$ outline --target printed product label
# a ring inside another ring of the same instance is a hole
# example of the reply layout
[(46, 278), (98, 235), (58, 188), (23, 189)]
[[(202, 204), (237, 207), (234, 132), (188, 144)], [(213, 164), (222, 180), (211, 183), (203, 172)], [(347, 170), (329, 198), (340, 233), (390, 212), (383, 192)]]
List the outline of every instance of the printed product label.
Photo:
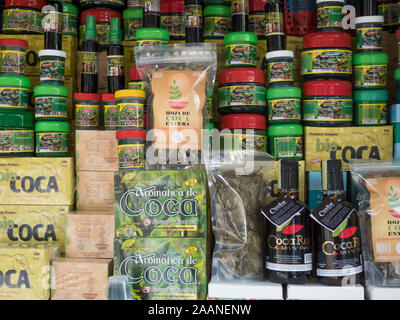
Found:
[(387, 65), (374, 65), (372, 66), (355, 66), (354, 69), (355, 77), (354, 75), (355, 81), (355, 86), (367, 86), (371, 87), (382, 86), (387, 86)]
[(357, 48), (360, 49), (374, 49), (381, 50), (382, 48), (382, 43), (383, 39), (382, 32), (382, 28), (380, 27), (370, 27), (368, 28), (363, 28), (357, 29)]
[(34, 152), (34, 130), (2, 130), (0, 133), (0, 154), (4, 153), (13, 152), (23, 153), (30, 152)]
[(303, 157), (303, 138), (301, 137), (277, 137), (279, 138), (274, 138), (273, 145), (274, 150), (273, 155), (277, 158)]
[[(105, 1), (100, 1), (102, 2), (109, 3), (113, 3), (121, 5), (125, 5), (125, 1), (121, 0), (107, 0)], [(80, 0), (79, 2), (82, 4), (92, 4), (93, 1), (91, 0)]]
[(196, 5), (186, 5), (185, 8), (185, 27), (188, 28), (192, 27), (199, 28), (203, 28), (203, 10), (202, 6)]
[(128, 84), (128, 88), (131, 89), (138, 90), (142, 90), (146, 91), (146, 82), (136, 81), (138, 82), (131, 82)]
[(48, 60), (44, 61), (40, 61), (40, 81), (48, 81), (53, 80), (53, 81), (57, 80), (62, 81), (64, 80), (65, 68), (65, 64), (63, 61), (57, 60)]
[(82, 105), (78, 104), (76, 105), (75, 106), (75, 119), (76, 126), (93, 127), (95, 127), (99, 126), (99, 117), (100, 119), (99, 113), (100, 115), (99, 105)]
[(72, 35), (76, 37), (77, 35), (77, 27), (78, 23), (77, 20), (77, 16), (72, 14), (64, 13), (63, 16), (63, 34), (67, 34)]
[(161, 28), (162, 28), (166, 29), (169, 33), (170, 36), (179, 36), (184, 37), (185, 35), (185, 23), (184, 19), (185, 19), (184, 15), (179, 15), (175, 16), (161, 16)]
[(208, 97), (207, 100), (206, 109), (207, 107), (208, 117), (210, 119), (212, 119), (214, 115), (212, 114), (214, 114), (213, 109), (213, 97)]
[(142, 1), (140, 0), (128, 0), (127, 3), (127, 7), (129, 8), (138, 7), (142, 7)]
[(23, 74), (25, 73), (26, 59), (26, 53), (22, 51), (12, 50), (1, 50), (0, 53), (0, 72), (3, 73), (14, 73)]
[(229, 107), (233, 105), (245, 105), (266, 106), (265, 91), (265, 87), (261, 86), (251, 85), (240, 85), (236, 86), (230, 86), (222, 87), (218, 89), (218, 96), (219, 108)]
[(147, 0), (142, 0), (144, 12), (160, 12), (160, 5), (161, 1)]
[(204, 36), (224, 36), (229, 33), (231, 32), (232, 23), (232, 19), (231, 18), (219, 17), (205, 17), (204, 20)]
[(151, 40), (138, 40), (136, 43), (137, 46), (155, 46), (168, 44), (168, 42), (167, 41)]
[(266, 28), (265, 21), (265, 15), (263, 14), (256, 14), (254, 15), (250, 15), (249, 18), (249, 31), (254, 33), (258, 36), (262, 36), (265, 37), (265, 32)]
[(5, 87), (7, 88), (2, 87), (4, 88), (0, 88), (0, 107), (5, 108), (16, 108), (27, 109), (29, 106), (29, 94), (28, 89), (21, 88)]
[(98, 74), (98, 66), (99, 62), (98, 57), (98, 53), (90, 52), (81, 52), (81, 64), (82, 62), (81, 73), (84, 74)]
[(257, 60), (257, 53), (256, 46), (250, 45), (234, 44), (236, 45), (230, 45), (225, 47), (226, 53), (226, 65), (230, 65), (239, 64), (243, 65), (256, 66)]
[(399, 23), (399, 5), (396, 1), (391, 3), (381, 4), (378, 5), (378, 14), (384, 17), (384, 26), (397, 26)]
[(323, 99), (319, 100), (303, 100), (303, 120), (310, 121), (319, 121), (323, 120), (336, 121), (352, 121), (353, 115), (353, 103), (352, 99)]
[(276, 35), (284, 35), (284, 18), (283, 13), (279, 12), (270, 12), (265, 14), (265, 18), (266, 34), (267, 36)]
[(352, 74), (352, 51), (348, 50), (338, 50), (333, 49), (329, 50), (314, 50), (302, 52), (302, 75), (321, 73), (333, 73)]
[(268, 64), (268, 79), (269, 83), (287, 81), (294, 81), (293, 68), (293, 63), (289, 62), (271, 62), (269, 63)]
[(4, 9), (3, 14), (3, 31), (16, 31), (23, 32), (21, 31), (43, 33), (43, 29), (42, 24), (43, 15), (41, 12), (37, 12), (32, 10), (10, 9)]
[(121, 103), (117, 105), (119, 110), (118, 115), (118, 127), (135, 127), (145, 129), (144, 116), (144, 105), (137, 103)]
[(119, 169), (133, 169), (144, 168), (145, 148), (145, 144), (131, 144), (127, 145), (119, 145), (118, 149), (119, 151)]
[(118, 106), (114, 105), (104, 105), (104, 123), (105, 127), (116, 127), (118, 124)]
[(47, 153), (49, 152), (53, 153), (68, 152), (68, 133), (55, 133), (49, 132), (47, 133), (36, 133), (36, 153)]
[(44, 32), (47, 32), (62, 33), (63, 19), (63, 14), (59, 12), (53, 11), (46, 11), (43, 20), (43, 26)]
[(340, 6), (325, 6), (317, 9), (317, 17), (318, 23), (317, 27), (318, 29), (323, 28), (341, 28), (342, 26), (342, 21), (343, 17), (342, 14), (342, 7)]
[(231, 3), (231, 8), (232, 16), (234, 15), (245, 14), (249, 15), (248, 1), (246, 0), (232, 0)]
[(269, 120), (301, 120), (301, 99), (275, 99), (268, 101), (268, 112)]
[(384, 103), (382, 104), (359, 104), (359, 117), (358, 124), (386, 124), (387, 122), (387, 111), (386, 106), (388, 106)]
[(37, 97), (35, 100), (35, 117), (40, 117), (44, 118), (48, 117), (65, 118), (67, 117), (67, 98), (61, 97)]
[(221, 137), (221, 143), (220, 141), (221, 150), (223, 150), (226, 143), (231, 144), (232, 146), (232, 150), (246, 150), (263, 152), (267, 152), (267, 135), (257, 135), (235, 134), (223, 134), (222, 132)]
[(125, 63), (123, 55), (115, 55), (111, 56), (107, 56), (107, 76), (119, 76), (124, 75), (124, 63)]
[(124, 40), (135, 40), (135, 34), (138, 29), (142, 28), (142, 21), (140, 20), (125, 20), (124, 23)]
[[(96, 24), (96, 35), (97, 33), (96, 40), (98, 41), (99, 45), (103, 46), (108, 44), (109, 24)], [(80, 41), (82, 42), (84, 39), (85, 29), (85, 25), (81, 25), (80, 28)]]

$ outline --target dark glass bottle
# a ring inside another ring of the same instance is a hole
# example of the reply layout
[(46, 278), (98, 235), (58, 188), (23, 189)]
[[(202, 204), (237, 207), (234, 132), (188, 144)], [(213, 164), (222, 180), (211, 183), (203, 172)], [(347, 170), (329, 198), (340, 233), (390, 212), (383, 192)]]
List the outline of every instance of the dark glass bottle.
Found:
[(43, 22), (44, 34), (44, 49), (58, 50), (62, 50), (62, 36), (63, 16), (62, 3), (55, 1), (48, 1), (46, 6), (43, 8), (44, 16)]
[[(284, 284), (303, 284), (308, 282), (312, 274), (312, 253), (311, 230), (311, 223), (308, 210), (304, 204), (299, 201), (299, 165), (298, 160), (290, 159), (280, 160), (280, 172), (278, 182), (278, 197), (272, 208), (268, 207), (270, 212), (277, 214), (278, 210), (287, 210), (285, 214), (279, 213), (282, 216), (295, 214), (289, 221), (279, 228), (274, 224), (267, 220), (266, 225), (267, 245), (266, 252), (266, 266), (268, 273), (268, 278), (270, 281)], [(296, 203), (297, 209), (294, 209)]]
[(203, 5), (202, 0), (185, 0), (185, 37), (186, 43), (198, 43), (203, 42)]
[(152, 1), (147, 1), (143, 3), (143, 28), (160, 28), (161, 24), (160, 3), (161, 0), (150, 0)]
[(231, 2), (232, 14), (232, 18), (233, 32), (245, 31), (245, 32), (249, 30), (249, 5), (248, 0), (232, 0)]
[(81, 59), (82, 63), (81, 72), (81, 89), (82, 93), (98, 93), (98, 43), (96, 39), (96, 17), (93, 15), (88, 15), (86, 19), (86, 23), (84, 40), (82, 43)]
[(108, 88), (108, 93), (111, 94), (115, 93), (115, 91), (125, 89), (125, 81), (124, 52), (124, 48), (122, 44), (122, 35), (120, 22), (120, 18), (116, 17), (112, 17), (110, 23), (109, 44), (107, 47), (107, 66)]
[(378, 7), (376, 2), (378, 1), (374, 0), (361, 0), (359, 6), (360, 4), (360, 16), (374, 16), (378, 15)]
[[(359, 227), (358, 214), (354, 211), (351, 215), (342, 222), (338, 229), (333, 232), (318, 223), (314, 222), (314, 227), (316, 251), (316, 264), (317, 276), (322, 284), (334, 286), (342, 286), (348, 284), (354, 285), (360, 283), (362, 271), (361, 248), (361, 241)], [(335, 208), (330, 207), (329, 210), (340, 211), (339, 206), (345, 203), (344, 186), (341, 160), (328, 160), (321, 162), (323, 200), (322, 204), (313, 211), (313, 213), (317, 211), (321, 208), (326, 208), (325, 201), (331, 201), (335, 203)], [(347, 205), (351, 208), (351, 204)]]
[(267, 49), (268, 52), (272, 51), (281, 50), (285, 50), (285, 44), (284, 21), (284, 14), (282, 2), (279, 0), (267, 0), (265, 7), (265, 21), (266, 27)]

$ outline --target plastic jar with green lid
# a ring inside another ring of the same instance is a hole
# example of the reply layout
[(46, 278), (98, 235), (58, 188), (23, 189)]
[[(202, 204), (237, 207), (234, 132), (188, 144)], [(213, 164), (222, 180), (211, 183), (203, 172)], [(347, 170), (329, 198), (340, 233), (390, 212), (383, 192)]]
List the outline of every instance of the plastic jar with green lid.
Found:
[(354, 85), (355, 89), (382, 89), (386, 88), (387, 84), (387, 78), (388, 56), (386, 53), (378, 52), (376, 53), (359, 53), (355, 55), (353, 59), (354, 71)]
[(146, 135), (146, 131), (138, 130), (122, 130), (116, 132), (116, 137), (118, 140), (118, 147), (119, 169), (123, 171), (139, 170), (143, 170), (145, 166), (145, 153)]
[(387, 105), (388, 99), (388, 94), (387, 90), (355, 90), (353, 96), (355, 108), (355, 125), (360, 126), (371, 126), (386, 125), (388, 122), (388, 109)]
[(136, 45), (139, 46), (152, 46), (163, 45), (168, 44), (169, 38), (169, 34), (167, 30), (160, 28), (141, 28), (136, 31), (135, 35), (136, 41)]
[(40, 121), (44, 120), (49, 121), (67, 121), (67, 108), (68, 90), (65, 86), (51, 85), (39, 85), (34, 88), (35, 106), (35, 115), (36, 121)]
[(383, 28), (383, 16), (365, 16), (361, 17), (357, 17), (355, 20), (357, 32), (357, 48), (358, 52), (378, 52), (382, 50), (383, 36), (382, 32)]
[(133, 7), (135, 8), (130, 8), (123, 11), (124, 31), (124, 40), (135, 40), (135, 36), (136, 30), (137, 30), (143, 27), (143, 11), (141, 7)]
[(225, 35), (231, 32), (232, 28), (232, 19), (231, 6), (223, 5), (207, 5), (204, 9), (204, 26), (203, 33), (204, 39), (223, 39)]
[(16, 109), (21, 110), (28, 109), (29, 105), (29, 92), (31, 83), (28, 77), (22, 76), (0, 76), (0, 110), (9, 110)]
[(109, 130), (117, 130), (118, 128), (118, 107), (115, 99), (115, 95), (113, 94), (101, 94), (101, 99), (103, 103), (104, 117), (104, 128), (106, 131)]
[(294, 56), (293, 51), (287, 50), (279, 50), (277, 51), (271, 51), (266, 54), (266, 59), (268, 67), (268, 82), (270, 88), (276, 87), (287, 86), (293, 86), (294, 82), (293, 62)]
[(82, 93), (74, 93), (75, 113), (75, 128), (78, 130), (98, 130), (100, 126), (100, 94)]
[(63, 11), (63, 35), (70, 35), (76, 37), (77, 37), (78, 33), (78, 10), (76, 6), (70, 3), (64, 2), (62, 3)]
[(18, 39), (0, 39), (0, 75), (24, 75), (26, 68), (26, 52), (28, 48), (28, 42), (24, 40)]
[(344, 4), (345, 0), (316, 0), (317, 10), (317, 27), (318, 31), (338, 31), (338, 32), (342, 31), (342, 24), (343, 16), (342, 11)]
[(301, 100), (302, 94), (300, 88), (294, 87), (279, 87), (277, 88), (272, 88), (267, 91), (268, 111), (268, 123), (272, 125), (276, 124), (289, 123), (301, 123)]
[(35, 154), (39, 157), (64, 157), (68, 156), (68, 139), (70, 131), (70, 127), (68, 122), (52, 121), (40, 121), (35, 123), (36, 145)]
[(277, 159), (284, 159), (291, 158), (300, 160), (303, 159), (304, 154), (303, 139), (303, 127), (299, 124), (284, 124), (280, 125), (273, 125), (268, 128), (269, 148), (269, 153)]
[(226, 35), (224, 39), (225, 51), (225, 65), (227, 68), (234, 67), (256, 67), (257, 61), (257, 47), (258, 41), (257, 37), (254, 33), (248, 32), (233, 32)]
[(46, 4), (46, 0), (5, 0), (4, 5), (2, 23), (2, 32), (6, 34), (43, 34), (43, 29), (42, 22), (44, 14), (42, 13), (42, 9)]
[(34, 144), (34, 117), (33, 113), (26, 111), (0, 111), (0, 157), (27, 157), (34, 156), (35, 147)]
[(118, 128), (121, 130), (142, 130), (146, 129), (145, 116), (145, 104), (144, 106), (145, 98), (145, 92), (142, 90), (125, 89), (127, 90), (119, 90), (115, 92), (115, 98), (117, 102), (118, 108)]
[(40, 84), (64, 85), (65, 67), (65, 60), (67, 55), (66, 52), (59, 50), (39, 50), (40, 66)]

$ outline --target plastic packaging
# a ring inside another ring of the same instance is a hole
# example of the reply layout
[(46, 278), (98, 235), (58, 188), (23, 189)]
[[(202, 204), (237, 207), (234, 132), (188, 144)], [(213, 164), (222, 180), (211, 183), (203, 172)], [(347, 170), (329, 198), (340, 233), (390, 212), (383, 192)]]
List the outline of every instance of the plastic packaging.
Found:
[(98, 130), (100, 126), (100, 94), (80, 93), (74, 93), (75, 115), (75, 130)]
[(293, 51), (285, 50), (279, 50), (266, 53), (266, 59), (268, 67), (268, 82), (270, 88), (286, 86), (293, 86), (294, 81), (293, 64), (294, 55)]
[(145, 166), (145, 155), (146, 131), (134, 130), (127, 130), (125, 131), (121, 130), (116, 132), (116, 137), (118, 140), (118, 149), (119, 165), (119, 169), (123, 171), (138, 170), (143, 170)]
[(35, 104), (35, 117), (38, 122), (43, 120), (50, 121), (66, 121), (67, 117), (67, 108), (68, 90), (65, 86), (49, 85), (39, 85), (34, 88)]
[(329, 31), (338, 32), (342, 31), (342, 18), (343, 20), (342, 11), (344, 3), (344, 0), (316, 0), (317, 10), (317, 27), (318, 31)]
[(3, 16), (2, 23), (2, 32), (8, 34), (43, 34), (42, 19), (43, 21), (43, 14), (41, 11), (46, 2), (45, 0), (7, 0), (4, 4)]
[(130, 69), (130, 80), (128, 84), (128, 88), (130, 89), (141, 90), (145, 90), (146, 88), (146, 82), (141, 79), (139, 72), (138, 72), (136, 67), (135, 66)]
[(382, 35), (383, 25), (383, 16), (366, 16), (364, 17), (357, 17), (355, 21), (356, 25), (357, 33), (357, 48), (358, 52), (378, 52), (382, 50), (383, 34)]
[(232, 31), (232, 15), (230, 6), (220, 5), (207, 5), (204, 9), (204, 29), (203, 31), (204, 39), (223, 39), (224, 36)]
[(67, 55), (66, 52), (58, 50), (39, 50), (40, 66), (40, 84), (64, 85), (65, 65), (65, 60)]
[(142, 8), (138, 7), (128, 9), (124, 10), (123, 14), (124, 30), (124, 40), (135, 40), (135, 36), (136, 30), (137, 30), (143, 27), (143, 12)]
[(294, 87), (279, 87), (277, 88), (272, 88), (267, 91), (268, 109), (268, 123), (272, 125), (276, 124), (299, 123), (301, 122), (301, 101), (302, 93), (300, 88)]
[(257, 47), (258, 41), (256, 35), (250, 32), (235, 32), (227, 34), (224, 38), (225, 52), (225, 65), (227, 68), (234, 67), (256, 67), (257, 61)]
[(40, 121), (35, 123), (36, 143), (35, 153), (37, 157), (64, 157), (68, 156), (68, 138), (70, 130), (70, 126), (67, 122), (51, 121)]
[(145, 123), (144, 112), (145, 108), (144, 104), (145, 98), (145, 92), (141, 90), (125, 89), (127, 90), (119, 90), (115, 92), (115, 98), (117, 102), (118, 108), (118, 126), (120, 130), (138, 130), (146, 128)]
[(304, 155), (303, 138), (303, 127), (298, 124), (283, 124), (281, 125), (273, 125), (268, 128), (268, 137), (269, 153), (276, 159), (284, 159), (288, 158), (302, 160)]
[(28, 48), (28, 42), (24, 40), (16, 39), (0, 39), (0, 75), (24, 75), (26, 67), (26, 52)]
[(29, 105), (29, 92), (31, 83), (28, 77), (22, 76), (0, 76), (0, 109), (22, 109), (28, 109)]
[(380, 53), (359, 53), (355, 55), (353, 60), (354, 70), (354, 87), (357, 89), (385, 89), (387, 85), (387, 79), (388, 57), (387, 53), (378, 52)]
[(387, 106), (388, 98), (388, 90), (358, 90), (354, 92), (355, 123), (355, 125), (360, 126), (369, 126), (386, 125), (388, 122), (388, 110)]

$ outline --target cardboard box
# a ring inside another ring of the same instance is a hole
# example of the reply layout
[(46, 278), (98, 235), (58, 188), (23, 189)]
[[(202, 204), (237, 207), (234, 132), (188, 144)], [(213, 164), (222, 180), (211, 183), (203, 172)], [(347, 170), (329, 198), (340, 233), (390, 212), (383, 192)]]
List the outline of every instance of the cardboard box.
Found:
[(207, 255), (206, 244), (206, 239), (194, 238), (142, 238), (125, 240), (116, 238), (114, 248), (114, 275), (128, 275), (131, 280), (131, 292), (133, 300), (203, 300), (206, 298), (207, 284), (206, 260)]
[(108, 277), (112, 275), (111, 259), (93, 259), (71, 258), (59, 258), (52, 262), (53, 270), (52, 277), (51, 300), (107, 300)]
[(375, 159), (385, 161), (391, 160), (393, 155), (393, 126), (362, 127), (305, 127), (305, 151), (306, 171), (320, 171), (320, 162), (323, 160), (338, 159), (342, 160), (342, 166), (344, 171), (349, 171), (349, 159)]
[(0, 204), (49, 205), (74, 205), (74, 173), (73, 158), (59, 158), (55, 157), (51, 158), (30, 157), (22, 158), (0, 158)]
[(70, 206), (35, 206), (13, 205), (0, 205), (0, 243), (49, 243), (59, 246), (60, 253), (64, 253), (65, 233), (65, 223), (66, 215), (70, 210)]
[(76, 147), (76, 170), (81, 171), (116, 171), (119, 169), (118, 164), (118, 142), (116, 138), (116, 131), (86, 130), (76, 130), (76, 137), (75, 141)]
[(58, 257), (58, 250), (57, 246), (50, 244), (28, 244), (0, 243), (0, 300), (48, 300), (50, 297), (50, 262)]
[(76, 207), (78, 211), (114, 211), (114, 171), (107, 172), (99, 171), (76, 171), (76, 177), (77, 182), (76, 187), (76, 198), (77, 200)]
[(99, 212), (73, 212), (67, 215), (66, 220), (65, 228), (66, 238), (65, 236), (66, 257), (83, 258), (113, 258), (114, 224), (114, 212)]

